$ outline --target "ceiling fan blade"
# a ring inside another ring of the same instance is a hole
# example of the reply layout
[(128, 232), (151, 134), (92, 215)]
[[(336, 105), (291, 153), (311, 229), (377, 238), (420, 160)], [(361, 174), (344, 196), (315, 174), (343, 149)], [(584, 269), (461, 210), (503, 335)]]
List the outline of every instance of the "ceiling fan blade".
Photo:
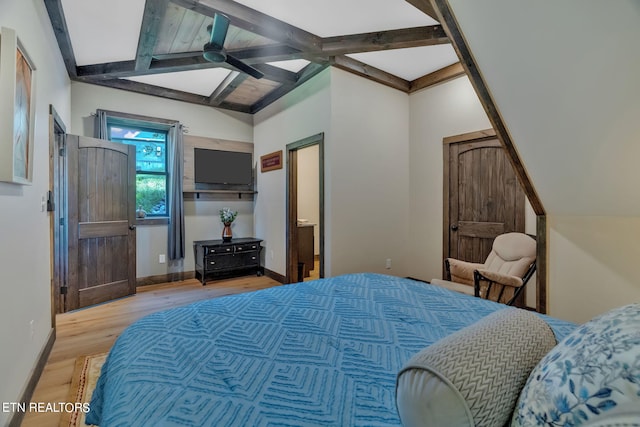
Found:
[(229, 18), (224, 15), (216, 13), (213, 18), (213, 22), (211, 31), (210, 44), (222, 48), (224, 45), (224, 41), (225, 41), (230, 21)]
[(257, 79), (260, 79), (265, 76), (262, 72), (232, 56), (227, 54), (226, 58), (226, 62), (239, 70), (248, 74)]

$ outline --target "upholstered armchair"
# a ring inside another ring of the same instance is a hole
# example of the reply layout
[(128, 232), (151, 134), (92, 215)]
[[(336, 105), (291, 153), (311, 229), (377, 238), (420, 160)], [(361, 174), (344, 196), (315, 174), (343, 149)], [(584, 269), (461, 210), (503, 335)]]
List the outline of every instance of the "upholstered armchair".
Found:
[(536, 263), (536, 241), (526, 234), (513, 232), (497, 236), (493, 243), (492, 250), (484, 263), (472, 263), (451, 258), (445, 259), (446, 280), (434, 279), (430, 283), (456, 291), (511, 305), (515, 302), (522, 292), (524, 287), (535, 271)]

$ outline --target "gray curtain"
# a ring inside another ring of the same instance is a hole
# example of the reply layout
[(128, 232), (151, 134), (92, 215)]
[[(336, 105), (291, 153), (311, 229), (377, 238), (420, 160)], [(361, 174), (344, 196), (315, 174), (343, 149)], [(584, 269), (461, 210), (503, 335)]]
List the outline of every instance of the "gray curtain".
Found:
[(94, 137), (100, 139), (109, 140), (108, 134), (107, 127), (107, 115), (105, 111), (100, 109), (96, 110), (96, 114), (94, 128)]
[(169, 131), (168, 170), (169, 176), (169, 187), (167, 191), (168, 197), (169, 227), (168, 236), (168, 255), (170, 260), (184, 259), (185, 255), (185, 237), (184, 214), (183, 191), (182, 181), (183, 179), (183, 126), (180, 124), (172, 125)]

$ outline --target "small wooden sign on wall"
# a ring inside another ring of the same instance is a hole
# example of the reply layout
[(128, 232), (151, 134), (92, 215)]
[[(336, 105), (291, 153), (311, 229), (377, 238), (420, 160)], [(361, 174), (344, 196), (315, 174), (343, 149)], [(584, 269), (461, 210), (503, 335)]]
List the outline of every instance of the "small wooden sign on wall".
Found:
[(283, 150), (278, 151), (261, 156), (260, 160), (261, 162), (261, 172), (266, 172), (279, 169), (282, 169), (283, 165), (282, 164), (282, 158)]

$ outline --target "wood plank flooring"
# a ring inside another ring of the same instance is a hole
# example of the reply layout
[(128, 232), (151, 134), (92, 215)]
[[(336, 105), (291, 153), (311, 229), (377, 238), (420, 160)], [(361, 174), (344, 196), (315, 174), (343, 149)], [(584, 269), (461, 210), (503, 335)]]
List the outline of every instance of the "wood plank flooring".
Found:
[[(67, 402), (75, 361), (80, 356), (106, 352), (110, 349), (115, 340), (126, 327), (142, 317), (151, 313), (205, 299), (258, 290), (281, 285), (268, 277), (247, 276), (233, 279), (210, 282), (204, 287), (195, 279), (163, 284), (140, 287), (136, 295), (96, 306), (56, 316), (57, 337), (49, 359), (33, 395), (32, 402)], [(27, 413), (22, 423), (25, 427), (57, 427), (60, 422), (61, 414), (51, 413)]]

